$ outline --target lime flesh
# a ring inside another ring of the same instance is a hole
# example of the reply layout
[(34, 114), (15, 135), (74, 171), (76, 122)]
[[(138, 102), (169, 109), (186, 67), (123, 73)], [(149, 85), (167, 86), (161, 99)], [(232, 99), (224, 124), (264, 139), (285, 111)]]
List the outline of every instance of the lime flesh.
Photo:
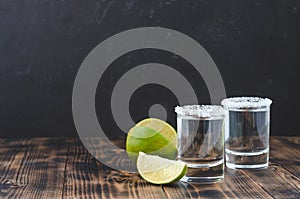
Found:
[(148, 155), (142, 152), (139, 152), (139, 155), (137, 161), (137, 167), (138, 171), (142, 178), (151, 183), (156, 184), (166, 184), (175, 182), (181, 179), (185, 174), (187, 170), (187, 165), (183, 162), (166, 159), (155, 155)]

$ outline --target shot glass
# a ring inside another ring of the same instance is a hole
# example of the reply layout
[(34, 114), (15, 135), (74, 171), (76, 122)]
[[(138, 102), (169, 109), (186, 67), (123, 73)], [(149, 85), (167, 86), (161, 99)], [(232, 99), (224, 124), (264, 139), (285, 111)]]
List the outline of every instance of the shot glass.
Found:
[(256, 169), (268, 167), (269, 153), (269, 137), (270, 115), (270, 106), (272, 102), (270, 99), (257, 97), (233, 97), (222, 100), (221, 104), (222, 104), (226, 111), (225, 122), (225, 153), (226, 167), (234, 169)]
[(188, 167), (186, 175), (180, 180), (184, 182), (203, 183), (212, 183), (220, 181), (224, 178), (224, 126), (225, 111), (221, 106), (205, 105), (188, 105), (187, 106), (177, 107), (174, 109), (177, 114), (178, 149), (178, 160), (186, 163)]

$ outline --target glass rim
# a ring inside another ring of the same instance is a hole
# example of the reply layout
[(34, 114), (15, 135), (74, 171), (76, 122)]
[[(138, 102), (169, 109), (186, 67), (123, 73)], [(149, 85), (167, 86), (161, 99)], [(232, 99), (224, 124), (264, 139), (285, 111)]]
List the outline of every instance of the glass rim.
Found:
[(175, 111), (178, 115), (185, 116), (193, 116), (206, 118), (215, 117), (220, 117), (220, 116), (224, 117), (225, 115), (225, 111), (223, 107), (219, 105), (186, 105), (182, 106), (179, 106), (175, 107)]
[(226, 109), (254, 109), (269, 108), (272, 103), (272, 100), (268, 98), (256, 97), (231, 97), (229, 98), (224, 99), (221, 101), (221, 105)]

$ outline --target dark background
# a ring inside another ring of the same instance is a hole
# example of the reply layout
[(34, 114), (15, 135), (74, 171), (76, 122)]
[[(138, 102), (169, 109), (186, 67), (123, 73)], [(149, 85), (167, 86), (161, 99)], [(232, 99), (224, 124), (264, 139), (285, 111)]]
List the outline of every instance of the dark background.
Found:
[[(300, 65), (300, 1), (284, 0), (263, 1), (259, 0), (242, 1), (238, 0), (217, 1), (213, 0), (171, 0), (167, 1), (157, 0), (101, 0), (86, 0), (82, 1), (62, 0), (25, 0), (21, 1), (4, 0), (0, 2), (0, 137), (55, 136), (77, 136), (72, 116), (72, 88), (77, 71), (87, 54), (97, 45), (110, 36), (129, 29), (148, 26), (158, 26), (177, 30), (195, 39), (208, 51), (222, 74), (228, 96), (265, 96), (273, 99), (272, 112), (271, 135), (300, 135), (299, 120), (299, 84), (298, 69)], [(109, 94), (122, 73), (137, 65), (150, 62), (163, 63), (182, 70), (189, 65), (185, 60), (171, 53), (157, 50), (139, 50), (125, 55), (116, 60), (105, 73), (99, 84), (96, 97), (97, 115), (108, 114), (106, 121), (101, 121), (106, 129), (111, 129), (111, 136), (119, 135), (118, 129), (105, 109), (109, 106)], [(166, 88), (156, 85), (145, 85), (136, 91), (132, 97), (129, 106), (131, 115), (136, 121), (147, 116), (147, 110), (151, 104), (160, 103), (168, 109), (168, 121), (175, 125), (173, 107), (177, 102), (176, 96)], [(191, 75), (188, 79), (201, 96), (200, 103), (210, 103), (207, 89), (201, 77)], [(192, 70), (186, 72), (192, 75)]]

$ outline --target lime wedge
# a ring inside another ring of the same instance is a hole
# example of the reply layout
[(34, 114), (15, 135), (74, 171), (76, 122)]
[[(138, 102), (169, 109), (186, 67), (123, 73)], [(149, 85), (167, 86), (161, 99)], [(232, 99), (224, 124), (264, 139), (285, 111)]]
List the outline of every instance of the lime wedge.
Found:
[(142, 178), (151, 183), (156, 184), (166, 184), (174, 182), (180, 180), (185, 174), (187, 170), (187, 165), (183, 162), (166, 159), (155, 155), (148, 155), (142, 152), (139, 152), (139, 155), (137, 161), (137, 167), (138, 171)]

